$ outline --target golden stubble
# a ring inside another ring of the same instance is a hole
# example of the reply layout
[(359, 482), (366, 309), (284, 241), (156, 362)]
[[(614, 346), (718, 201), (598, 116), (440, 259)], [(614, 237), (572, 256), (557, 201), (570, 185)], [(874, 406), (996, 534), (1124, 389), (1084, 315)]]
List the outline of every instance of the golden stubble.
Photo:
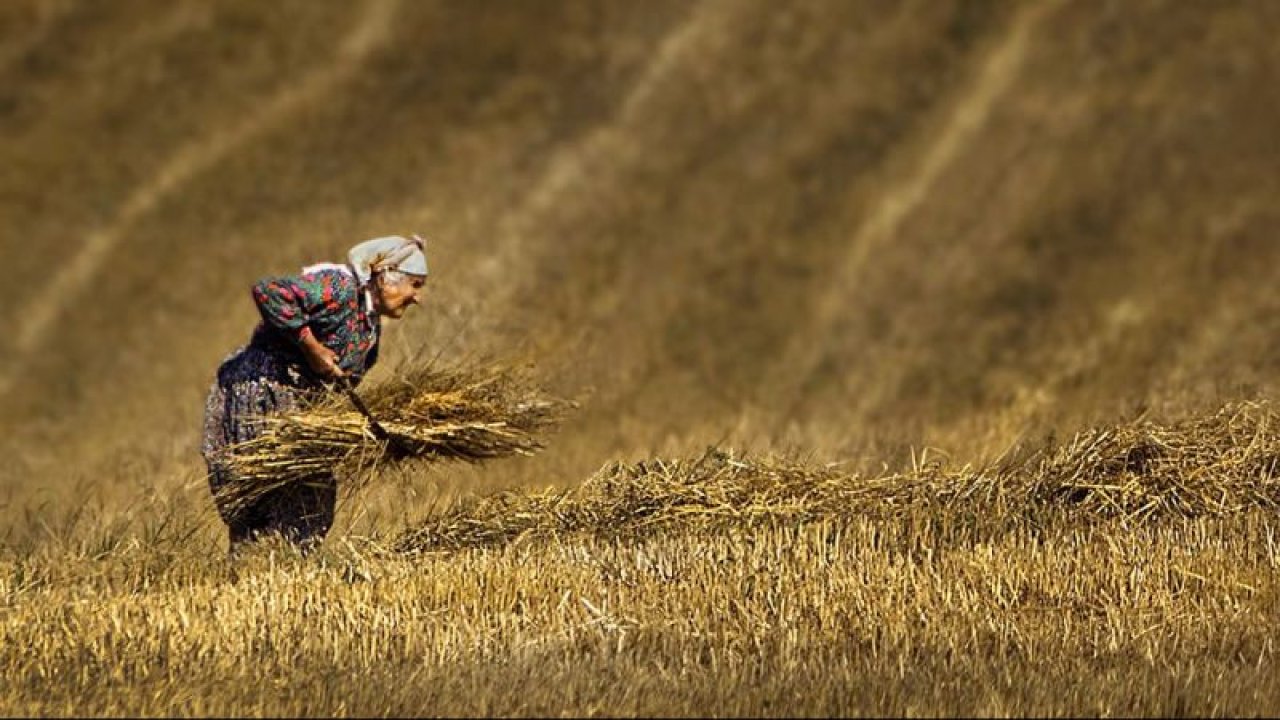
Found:
[[(864, 477), (837, 466), (710, 449), (701, 456), (609, 464), (575, 490), (519, 491), (444, 500), (422, 523), (398, 536), (347, 534), (306, 558), (271, 540), (231, 563), (198, 524), (201, 508), (174, 503), (170, 525), (145, 532), (96, 519), (8, 543), (0, 560), (0, 663), (5, 679), (0, 705), (14, 712), (117, 714), (410, 714), (425, 706), (443, 714), (772, 714), (1065, 714), (1238, 714), (1274, 710), (1275, 634), (1280, 625), (1280, 559), (1272, 466), (1277, 439), (1267, 406), (1245, 404), (1166, 425), (1143, 420), (1094, 430), (993, 466), (951, 468), (926, 458), (908, 472)], [(1110, 496), (1107, 488), (1154, 479), (1175, 466), (1220, 502), (1187, 503), (1189, 487), (1147, 483), (1147, 499)], [(1241, 451), (1227, 457), (1213, 451), (1223, 437), (1232, 437)]]

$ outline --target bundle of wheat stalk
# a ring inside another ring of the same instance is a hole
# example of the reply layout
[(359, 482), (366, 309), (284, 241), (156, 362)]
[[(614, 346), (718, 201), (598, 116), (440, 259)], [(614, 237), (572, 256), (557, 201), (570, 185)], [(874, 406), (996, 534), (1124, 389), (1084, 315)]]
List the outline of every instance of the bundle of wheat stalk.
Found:
[(373, 471), (386, 464), (409, 460), (425, 461), (456, 460), (475, 462), (504, 456), (532, 454), (544, 446), (540, 435), (556, 426), (573, 403), (550, 396), (535, 385), (527, 373), (508, 367), (484, 365), (466, 368), (421, 367), (361, 393), (370, 412), (387, 433), (385, 437), (376, 436), (368, 419), (340, 392), (329, 393), (316, 402), (297, 411), (264, 417), (262, 435), (230, 448), (231, 463), (239, 480), (223, 488), (221, 499), (231, 507), (247, 506), (275, 488), (332, 472), (349, 481), (368, 480)]
[(1142, 417), (1116, 426), (1094, 428), (1078, 434), (1068, 444), (1046, 446), (1019, 470), (1030, 485), (1026, 490), (1035, 501), (1065, 504), (1102, 515), (1140, 518), (1156, 514), (1219, 515), (1254, 507), (1275, 507), (1280, 504), (1280, 429), (1276, 424), (1275, 411), (1264, 401), (1227, 403), (1214, 412), (1162, 424)]
[(948, 468), (938, 462), (916, 462), (907, 470), (868, 477), (834, 467), (775, 458), (751, 458), (713, 447), (693, 458), (607, 464), (583, 485), (570, 490), (508, 491), (458, 504), (402, 535), (397, 548), (404, 553), (501, 544), (520, 536), (533, 537), (578, 531), (618, 533), (664, 525), (702, 526), (770, 520), (801, 521), (864, 517), (886, 518), (927, 517), (937, 519), (952, 511), (969, 521), (997, 527), (1030, 519), (1048, 510), (1136, 520), (1154, 515), (1217, 515), (1280, 506), (1280, 437), (1272, 409), (1263, 402), (1230, 403), (1215, 412), (1166, 424), (1143, 419), (1084, 431), (1064, 445), (1049, 443), (1031, 453), (984, 467)]
[(506, 491), (461, 504), (400, 536), (398, 550), (406, 552), (495, 545), (522, 535), (544, 536), (576, 531), (630, 532), (670, 524), (709, 526), (765, 520), (808, 520), (854, 514), (892, 515), (908, 509), (953, 503), (985, 484), (966, 469), (946, 472), (937, 464), (920, 464), (911, 473), (869, 477), (852, 474), (832, 464), (819, 465), (780, 457), (747, 457), (713, 446), (695, 458), (653, 459), (632, 464), (608, 463), (582, 485), (571, 490)]

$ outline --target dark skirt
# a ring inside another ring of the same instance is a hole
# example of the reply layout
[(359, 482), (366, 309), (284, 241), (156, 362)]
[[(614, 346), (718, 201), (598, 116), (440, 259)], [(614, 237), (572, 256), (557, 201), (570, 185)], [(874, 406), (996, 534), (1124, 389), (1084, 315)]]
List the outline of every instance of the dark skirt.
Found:
[(277, 534), (306, 549), (321, 541), (332, 525), (336, 500), (336, 480), (332, 473), (326, 473), (273, 490), (248, 507), (235, 508), (220, 499), (220, 490), (240, 480), (228, 463), (231, 446), (257, 437), (262, 431), (261, 418), (268, 414), (296, 409), (321, 392), (321, 386), (304, 372), (298, 363), (276, 351), (251, 344), (232, 353), (220, 366), (206, 402), (202, 450), (208, 469), (208, 479), (219, 514), (228, 526), (232, 551), (242, 543), (267, 534)]

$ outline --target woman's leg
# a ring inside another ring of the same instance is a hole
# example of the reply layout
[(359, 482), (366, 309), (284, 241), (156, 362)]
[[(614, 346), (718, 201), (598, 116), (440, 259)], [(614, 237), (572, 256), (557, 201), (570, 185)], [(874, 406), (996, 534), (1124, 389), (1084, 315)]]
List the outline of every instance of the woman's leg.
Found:
[(319, 545), (332, 526), (336, 506), (337, 482), (333, 474), (325, 474), (303, 481), (297, 482), (273, 491), (260, 505), (266, 518), (267, 531), (276, 533), (306, 552)]
[[(229, 454), (234, 446), (257, 437), (262, 431), (261, 418), (270, 413), (292, 410), (299, 405), (301, 389), (284, 384), (279, 362), (269, 354), (251, 347), (232, 354), (222, 365), (207, 398), (202, 451), (209, 470), (209, 484), (219, 514), (228, 527), (231, 552), (266, 533), (288, 530), (290, 526), (278, 518), (296, 516), (296, 512), (277, 510), (282, 497), (286, 506), (298, 504), (287, 487), (249, 503), (243, 502), (241, 490), (246, 489), (244, 482), (230, 467)], [(332, 522), (333, 502), (328, 503), (326, 515), (324, 502), (320, 502), (318, 515), (327, 518), (318, 534), (322, 537)], [(308, 537), (316, 535), (310, 523), (303, 526)]]
[(228, 526), (229, 552), (233, 555), (245, 544), (252, 541), (269, 527), (270, 519), (263, 511), (262, 502), (248, 503), (240, 502), (227, 491), (236, 487), (239, 480), (229, 468), (216, 460), (208, 463), (209, 469), (209, 483), (216, 507), (223, 522)]

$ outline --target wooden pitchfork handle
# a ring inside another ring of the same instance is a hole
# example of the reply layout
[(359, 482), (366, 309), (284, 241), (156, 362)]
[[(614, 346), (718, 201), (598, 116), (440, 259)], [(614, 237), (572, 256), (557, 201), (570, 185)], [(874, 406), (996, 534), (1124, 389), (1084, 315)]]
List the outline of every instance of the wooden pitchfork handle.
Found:
[(367, 420), (374, 436), (380, 440), (386, 441), (407, 453), (408, 449), (395, 437), (391, 435), (371, 413), (369, 409), (355, 391), (348, 377), (344, 375), (337, 378), (338, 383), (352, 403)]

